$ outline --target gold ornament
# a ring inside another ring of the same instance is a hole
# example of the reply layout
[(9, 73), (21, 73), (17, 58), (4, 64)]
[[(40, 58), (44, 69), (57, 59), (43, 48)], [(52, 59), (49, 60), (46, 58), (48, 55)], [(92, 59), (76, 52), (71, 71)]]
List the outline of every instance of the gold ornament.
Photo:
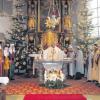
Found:
[(28, 22), (28, 26), (30, 29), (35, 28), (35, 21), (34, 17), (30, 17)]
[(69, 16), (65, 16), (64, 19), (64, 28), (70, 30), (72, 26), (71, 17)]
[(52, 24), (50, 18), (51, 17), (47, 17), (46, 22), (47, 23), (45, 23), (47, 28), (51, 28)]
[(45, 23), (47, 28), (55, 28), (55, 26), (59, 25), (60, 21), (60, 17), (56, 18), (55, 14), (54, 16), (53, 14), (51, 18), (49, 17), (47, 17), (46, 22), (47, 23)]

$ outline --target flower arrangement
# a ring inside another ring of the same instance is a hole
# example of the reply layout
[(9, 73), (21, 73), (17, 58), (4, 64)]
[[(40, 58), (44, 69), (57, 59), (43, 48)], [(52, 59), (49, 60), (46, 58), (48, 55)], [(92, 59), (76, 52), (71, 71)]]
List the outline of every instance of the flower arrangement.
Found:
[(60, 70), (55, 69), (57, 70), (52, 70), (46, 71), (48, 70), (45, 71), (44, 78), (45, 86), (49, 88), (63, 88), (64, 86), (63, 87), (64, 76), (63, 72)]

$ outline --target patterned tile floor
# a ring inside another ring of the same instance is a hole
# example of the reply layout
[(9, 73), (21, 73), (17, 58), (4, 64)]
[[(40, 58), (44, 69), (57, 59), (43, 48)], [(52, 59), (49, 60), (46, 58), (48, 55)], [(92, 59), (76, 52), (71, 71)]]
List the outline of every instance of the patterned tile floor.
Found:
[(94, 83), (90, 83), (86, 82), (86, 79), (78, 80), (66, 80), (65, 83), (68, 84), (69, 84), (69, 86), (62, 89), (49, 89), (45, 87), (43, 87), (39, 85), (40, 83), (38, 79), (34, 78), (27, 78), (19, 77), (17, 76), (15, 80), (11, 81), (6, 87), (6, 92), (7, 94), (20, 95), (24, 95), (29, 93), (38, 94), (77, 94), (92, 95), (100, 95), (100, 88), (96, 87)]

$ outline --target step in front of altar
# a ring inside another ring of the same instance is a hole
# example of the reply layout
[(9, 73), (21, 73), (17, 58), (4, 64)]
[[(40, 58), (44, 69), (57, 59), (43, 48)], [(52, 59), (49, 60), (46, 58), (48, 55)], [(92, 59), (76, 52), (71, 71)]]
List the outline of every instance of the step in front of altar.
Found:
[(78, 94), (27, 94), (24, 98), (24, 100), (86, 100), (86, 97), (82, 96), (84, 95)]

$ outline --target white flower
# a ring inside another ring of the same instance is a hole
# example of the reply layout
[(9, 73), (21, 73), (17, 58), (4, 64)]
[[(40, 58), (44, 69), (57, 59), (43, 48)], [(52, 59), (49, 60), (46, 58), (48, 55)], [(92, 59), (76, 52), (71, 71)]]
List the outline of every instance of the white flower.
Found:
[(63, 81), (65, 77), (64, 76), (63, 72), (60, 70), (45, 70), (44, 78), (44, 82), (48, 81), (46, 80), (54, 81), (59, 80)]

